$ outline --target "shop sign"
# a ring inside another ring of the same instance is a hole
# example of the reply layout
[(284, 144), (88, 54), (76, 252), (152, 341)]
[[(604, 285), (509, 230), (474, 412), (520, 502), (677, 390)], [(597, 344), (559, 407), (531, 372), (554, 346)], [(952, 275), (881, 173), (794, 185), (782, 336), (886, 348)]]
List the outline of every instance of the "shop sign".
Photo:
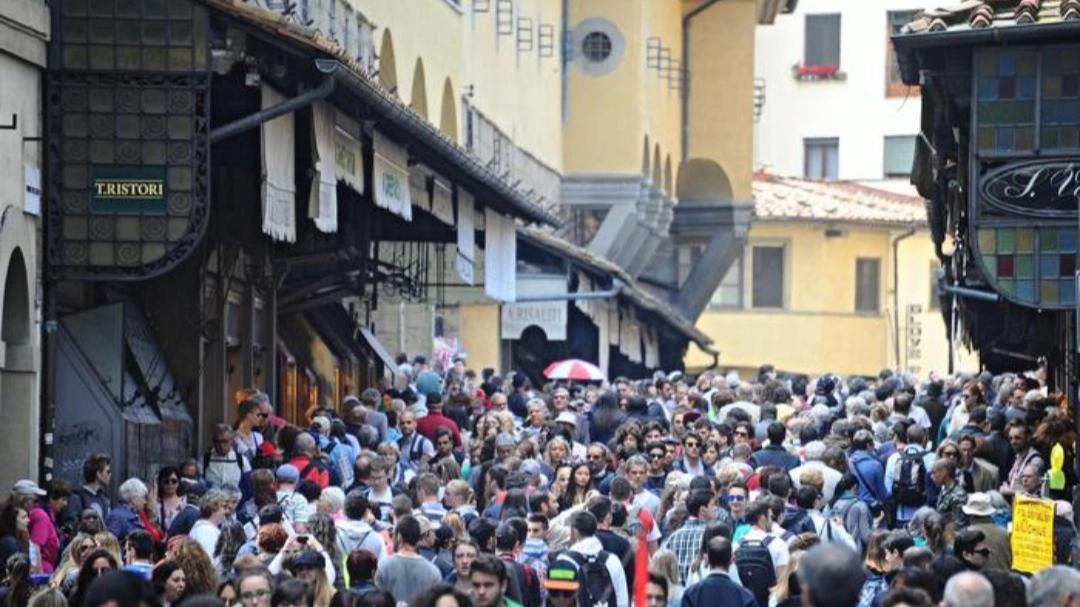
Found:
[(91, 212), (98, 213), (164, 215), (166, 210), (165, 183), (165, 166), (93, 166), (91, 170)]
[(407, 165), (407, 154), (405, 150), (376, 131), (373, 136), (375, 151), (373, 167), (374, 200), (377, 205), (401, 217), (407, 221), (412, 221), (412, 209), (411, 190)]
[(982, 197), (988, 204), (1011, 212), (1059, 217), (1063, 215), (1075, 215), (1080, 201), (1080, 159), (1034, 161), (1010, 164), (987, 173), (981, 180), (980, 190)]
[(531, 326), (535, 326), (543, 330), (548, 340), (559, 341), (566, 339), (567, 301), (555, 301), (551, 302), (525, 303), (503, 304), (502, 309), (502, 339), (519, 339), (524, 331)]

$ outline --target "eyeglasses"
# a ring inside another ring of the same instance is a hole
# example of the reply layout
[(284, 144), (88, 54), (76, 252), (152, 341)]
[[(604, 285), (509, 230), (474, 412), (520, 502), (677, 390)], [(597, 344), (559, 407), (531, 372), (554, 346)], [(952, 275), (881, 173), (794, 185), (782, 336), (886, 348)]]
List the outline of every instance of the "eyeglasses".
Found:
[(742, 502), (746, 500), (746, 496), (740, 495), (728, 495), (723, 497), (723, 501), (727, 503), (736, 502)]
[(943, 457), (951, 458), (955, 458), (959, 457), (959, 453), (956, 451), (945, 451), (941, 453)]
[(697, 448), (699, 447), (699, 443), (695, 442), (688, 442), (683, 445), (687, 448)]
[(562, 598), (570, 598), (576, 595), (576, 591), (568, 590), (561, 590), (549, 589), (548, 592), (549, 596), (553, 597)]
[(257, 417), (261, 419), (264, 419), (268, 417), (268, 414), (264, 413), (257, 413)]
[(263, 589), (246, 592), (240, 594), (239, 597), (242, 602), (250, 604), (269, 597), (271, 594), (271, 590)]
[(991, 549), (987, 548), (981, 548), (983, 549), (972, 550), (972, 553), (980, 555), (985, 558), (988, 558), (991, 554)]
[(96, 576), (100, 577), (113, 570), (111, 567), (103, 567), (101, 568), (94, 568), (93, 570)]
[(162, 484), (169, 485), (179, 484), (179, 479), (175, 477), (170, 477), (170, 478), (163, 479)]
[(743, 430), (738, 430), (734, 432), (734, 436), (739, 436), (748, 437), (749, 435), (747, 431)]
[(659, 460), (664, 458), (665, 454), (663, 453), (650, 453), (648, 457), (652, 460)]

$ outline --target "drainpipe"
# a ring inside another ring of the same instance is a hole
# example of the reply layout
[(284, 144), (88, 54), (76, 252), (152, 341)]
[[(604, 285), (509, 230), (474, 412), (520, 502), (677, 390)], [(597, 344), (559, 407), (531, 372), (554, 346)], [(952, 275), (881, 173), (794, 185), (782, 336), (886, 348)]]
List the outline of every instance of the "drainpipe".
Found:
[(265, 109), (215, 129), (210, 133), (209, 138), (211, 144), (217, 143), (260, 125), (283, 115), (295, 112), (329, 96), (334, 90), (336, 82), (334, 75), (328, 75), (318, 87), (279, 104)]
[(682, 129), (681, 148), (681, 162), (685, 163), (688, 158), (690, 127), (689, 121), (690, 73), (690, 44), (691, 20), (721, 0), (707, 0), (706, 2), (685, 15), (682, 20), (682, 98), (681, 125)]
[(892, 239), (893, 278), (894, 332), (895, 363), (898, 369), (902, 367), (901, 360), (900, 304), (899, 289), (899, 259), (898, 252), (900, 242), (913, 236), (917, 230), (916, 226), (912, 226), (904, 233)]

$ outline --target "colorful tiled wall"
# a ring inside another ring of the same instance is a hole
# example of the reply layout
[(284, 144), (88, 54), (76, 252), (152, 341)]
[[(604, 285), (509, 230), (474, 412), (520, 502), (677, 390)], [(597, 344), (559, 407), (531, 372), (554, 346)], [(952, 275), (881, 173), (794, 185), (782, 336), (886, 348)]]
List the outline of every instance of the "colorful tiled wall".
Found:
[(1076, 299), (1074, 276), (1076, 268), (1077, 240), (1077, 228), (1075, 224), (1059, 224), (1048, 227), (983, 227), (978, 230), (978, 249), (989, 277), (996, 282), (997, 288), (1007, 297), (1026, 304), (1056, 307), (1073, 305)]

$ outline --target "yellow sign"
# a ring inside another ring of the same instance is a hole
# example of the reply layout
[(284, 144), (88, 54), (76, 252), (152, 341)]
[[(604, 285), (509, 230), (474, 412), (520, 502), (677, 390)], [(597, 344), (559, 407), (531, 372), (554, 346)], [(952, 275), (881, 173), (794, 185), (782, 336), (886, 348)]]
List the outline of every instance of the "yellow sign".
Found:
[(1014, 570), (1034, 574), (1053, 565), (1053, 524), (1055, 512), (1054, 501), (1038, 499), (1017, 495), (1014, 502), (1011, 544)]

